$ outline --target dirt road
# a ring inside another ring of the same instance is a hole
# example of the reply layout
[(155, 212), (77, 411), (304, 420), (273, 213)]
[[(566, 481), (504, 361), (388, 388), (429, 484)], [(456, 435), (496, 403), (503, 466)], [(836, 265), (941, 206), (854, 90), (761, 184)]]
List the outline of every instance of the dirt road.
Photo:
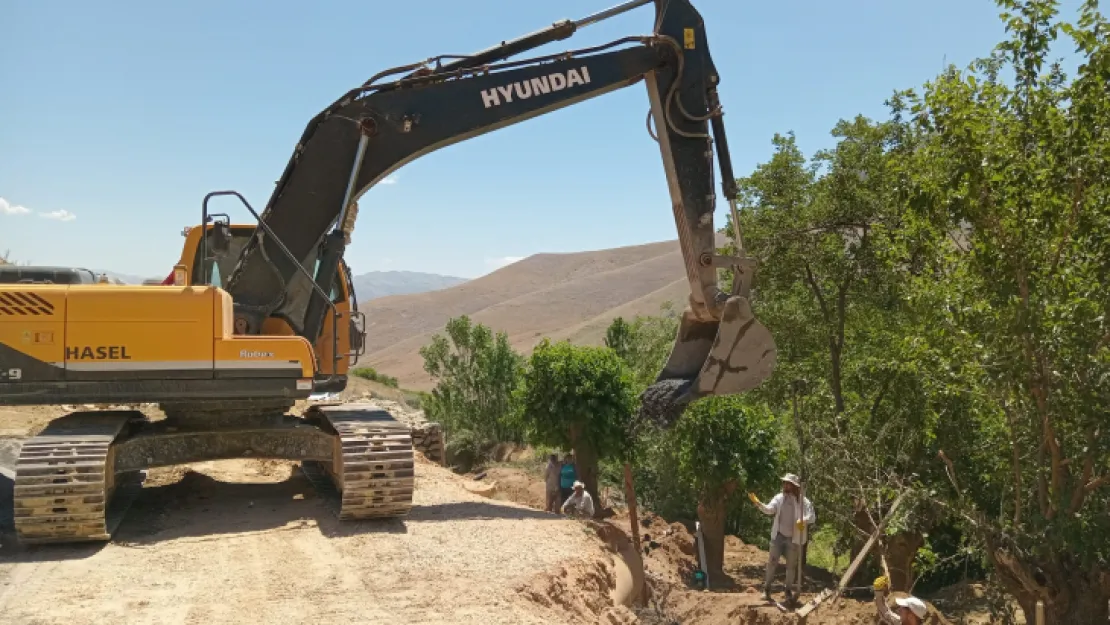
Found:
[[(0, 554), (0, 611), (6, 624), (127, 622), (136, 624), (247, 623), (557, 623), (570, 621), (523, 598), (514, 589), (563, 560), (596, 552), (599, 544), (577, 523), (511, 503), (484, 499), (465, 490), (458, 475), (419, 459), (414, 511), (404, 521), (339, 523), (303, 477), (288, 462), (233, 460), (154, 473), (110, 545), (18, 547), (7, 533)], [(10, 480), (0, 477), (0, 506), (10, 495)]]

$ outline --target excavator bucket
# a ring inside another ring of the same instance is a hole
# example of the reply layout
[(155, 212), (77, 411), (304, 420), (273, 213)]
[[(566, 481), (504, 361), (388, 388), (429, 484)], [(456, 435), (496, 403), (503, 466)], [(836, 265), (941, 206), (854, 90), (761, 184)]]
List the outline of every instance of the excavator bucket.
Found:
[(688, 404), (701, 397), (742, 393), (755, 388), (771, 375), (776, 362), (777, 349), (770, 331), (753, 316), (749, 299), (734, 295), (725, 302), (721, 321), (699, 321), (689, 308), (684, 312), (673, 348), (665, 367), (654, 384), (641, 395), (641, 415), (667, 428), (675, 422)]

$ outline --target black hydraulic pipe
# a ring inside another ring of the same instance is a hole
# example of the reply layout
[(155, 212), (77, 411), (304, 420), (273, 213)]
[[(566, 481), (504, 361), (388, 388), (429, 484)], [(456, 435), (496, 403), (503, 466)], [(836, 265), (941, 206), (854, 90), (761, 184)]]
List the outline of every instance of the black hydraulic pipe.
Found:
[(580, 28), (596, 23), (653, 2), (655, 0), (632, 0), (586, 17), (577, 21), (561, 20), (548, 27), (486, 49), (467, 57), (444, 64), (436, 73), (472, 68), (503, 60), (520, 53), (553, 42), (569, 38)]
[[(717, 155), (722, 177), (722, 190), (727, 200), (736, 201), (738, 194), (738, 188), (732, 167), (723, 121), (723, 116), (719, 113), (712, 116), (710, 120), (713, 135), (717, 144)], [(709, 91), (709, 102), (710, 110), (717, 110), (720, 106), (717, 90), (714, 86)]]

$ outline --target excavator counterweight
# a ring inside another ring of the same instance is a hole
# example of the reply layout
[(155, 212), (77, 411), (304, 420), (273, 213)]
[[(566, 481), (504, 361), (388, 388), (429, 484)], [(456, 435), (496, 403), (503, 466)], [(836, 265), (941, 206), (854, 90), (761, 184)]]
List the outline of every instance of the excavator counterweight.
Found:
[[(749, 391), (773, 373), (776, 352), (773, 337), (752, 315), (750, 292), (755, 263), (745, 255), (738, 229), (733, 256), (721, 255), (715, 246), (714, 154), (737, 229), (736, 190), (717, 90), (721, 79), (711, 57), (703, 19), (688, 0), (633, 0), (575, 22), (569, 20), (466, 56), (439, 57), (381, 72), (343, 95), (310, 120), (261, 214), (235, 191), (213, 192), (204, 199), (200, 225), (187, 230), (180, 260), (165, 283), (138, 287), (86, 283), (83, 272), (54, 268), (0, 272), (0, 405), (157, 402), (167, 418), (154, 423), (132, 408), (74, 412), (56, 420), (24, 444), (16, 471), (16, 527), (21, 539), (30, 543), (109, 539), (115, 522), (110, 501), (133, 495), (145, 468), (245, 456), (299, 460), (311, 482), (335, 490), (340, 519), (402, 516), (411, 508), (414, 470), (412, 432), (386, 412), (365, 404), (315, 405), (300, 416), (287, 411), (316, 392), (343, 390), (349, 365), (357, 360), (365, 337), (345, 257), (359, 214), (359, 198), (370, 188), (411, 161), (438, 149), (643, 82), (660, 153), (690, 292), (671, 354), (655, 384), (642, 395), (642, 415), (667, 427), (693, 399)], [(656, 9), (652, 33), (541, 57), (513, 60), (518, 54), (571, 36), (581, 28), (649, 3)], [(255, 219), (254, 225), (232, 225), (226, 215), (209, 213), (210, 198), (236, 195)], [(728, 294), (719, 287), (718, 270), (733, 269), (734, 279)]]

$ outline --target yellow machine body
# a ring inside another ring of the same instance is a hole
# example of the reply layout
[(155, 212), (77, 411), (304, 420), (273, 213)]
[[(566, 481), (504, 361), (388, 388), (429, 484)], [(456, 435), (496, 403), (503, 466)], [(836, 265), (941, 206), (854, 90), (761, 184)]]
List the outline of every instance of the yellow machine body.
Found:
[[(201, 245), (201, 228), (186, 229), (182, 253), (171, 284), (111, 285), (84, 269), (60, 267), (7, 267), (0, 269), (0, 405), (95, 404), (52, 420), (42, 431), (22, 443), (15, 468), (15, 529), (23, 543), (108, 541), (130, 503), (139, 494), (147, 468), (244, 457), (295, 460), (342, 520), (405, 516), (411, 507), (415, 476), (411, 429), (376, 406), (363, 404), (315, 404), (302, 414), (287, 413), (294, 403), (323, 390), (341, 390), (364, 337), (354, 320), (360, 317), (346, 264), (341, 264), (315, 342), (302, 337), (289, 322), (289, 311), (278, 310), (265, 321), (262, 334), (236, 333), (233, 297), (220, 286), (237, 259), (236, 249), (251, 239), (255, 226), (230, 226), (230, 239), (218, 254)], [(141, 411), (118, 405), (156, 402), (165, 418), (155, 421)], [(291, 288), (315, 290), (314, 281), (307, 277)]]
[[(312, 344), (298, 336), (234, 336), (232, 329), (233, 307), (230, 295), (214, 286), (160, 286), (0, 284), (0, 366), (4, 367), (0, 385), (0, 404), (161, 401), (194, 397), (231, 398), (242, 397), (303, 397), (310, 394), (316, 370)], [(245, 379), (254, 381), (240, 390)]]

